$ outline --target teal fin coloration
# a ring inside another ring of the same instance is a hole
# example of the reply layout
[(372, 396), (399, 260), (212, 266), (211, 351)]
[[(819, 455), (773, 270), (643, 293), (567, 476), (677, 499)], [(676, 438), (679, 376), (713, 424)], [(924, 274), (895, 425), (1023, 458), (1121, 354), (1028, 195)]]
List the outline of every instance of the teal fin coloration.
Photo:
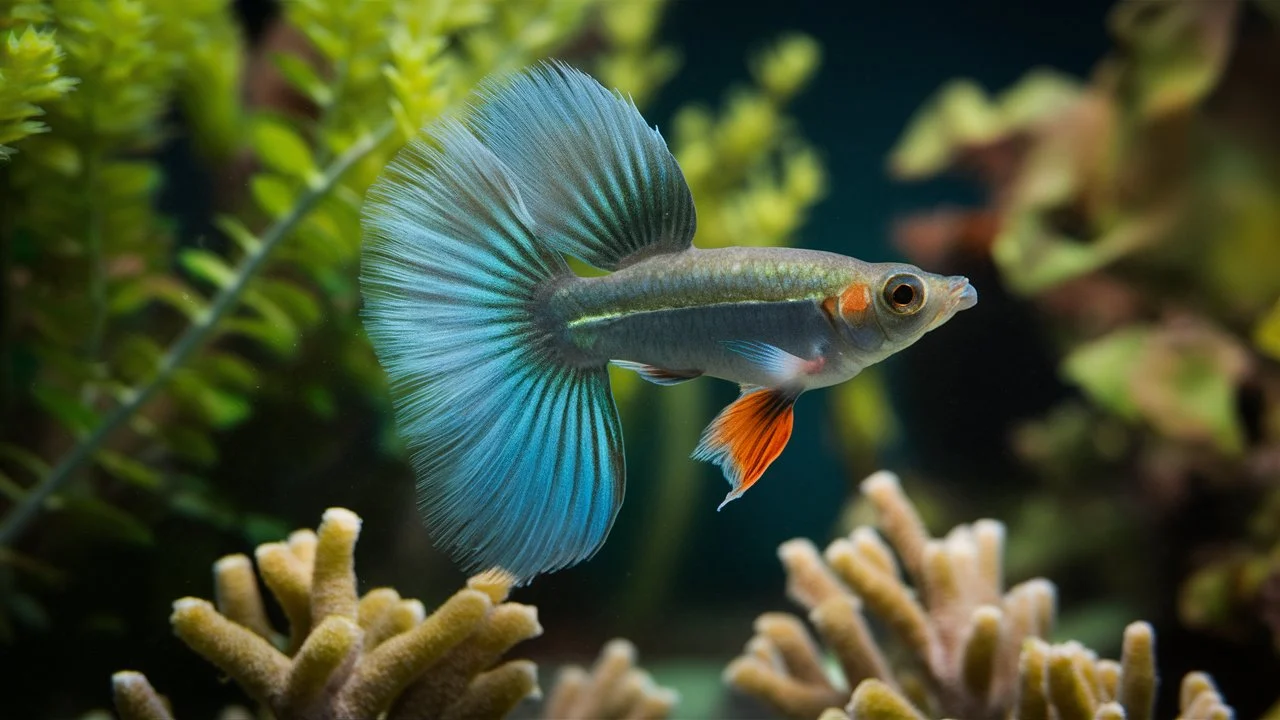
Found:
[(392, 384), (400, 432), (412, 448), (422, 509), (439, 542), (470, 570), (503, 567), (520, 582), (589, 559), (605, 541), (623, 499), (625, 475), (620, 424), (610, 390), (607, 363), (585, 366), (563, 353), (560, 322), (545, 311), (545, 295), (559, 284), (577, 281), (561, 254), (570, 254), (609, 270), (650, 254), (689, 248), (695, 223), (692, 198), (675, 161), (657, 132), (649, 128), (631, 103), (574, 69), (555, 63), (487, 85), (470, 117), (438, 121), (420, 138), (403, 149), (370, 191), (364, 215), (365, 242), (362, 275), (367, 332)]
[(365, 242), (362, 273), (366, 328), (392, 386), (400, 432), (413, 451), (421, 507), (437, 541), (471, 571), (501, 566), (520, 582), (588, 559), (604, 543), (624, 496), (624, 467), (621, 430), (605, 367), (572, 367), (562, 362), (538, 305), (542, 289), (571, 275), (561, 255), (542, 238), (510, 170), (458, 120), (443, 120), (427, 130), (439, 149), (418, 138), (405, 147), (370, 191), (364, 214)]
[(513, 172), (528, 208), (546, 241), (595, 267), (612, 270), (656, 253), (685, 251), (691, 244), (697, 222), (692, 196), (677, 163), (657, 130), (648, 126), (631, 101), (565, 64), (551, 63), (506, 81), (488, 82), (481, 94), (486, 101), (467, 122), (476, 135)]
[(635, 372), (647, 381), (658, 385), (669, 386), (679, 384), (700, 377), (703, 373), (699, 371), (678, 371), (668, 370), (641, 363), (618, 360), (612, 360), (613, 364), (618, 367)]

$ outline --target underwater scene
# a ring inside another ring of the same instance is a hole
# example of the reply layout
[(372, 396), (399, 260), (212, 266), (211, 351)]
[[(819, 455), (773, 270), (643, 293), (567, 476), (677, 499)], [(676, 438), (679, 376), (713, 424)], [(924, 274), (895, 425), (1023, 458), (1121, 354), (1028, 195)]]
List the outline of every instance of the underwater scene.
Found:
[(433, 718), (789, 718), (797, 720), (1280, 720), (1280, 3), (1275, 0), (1083, 0), (1076, 2), (739, 3), (728, 0), (0, 0), (0, 719), (403, 720)]

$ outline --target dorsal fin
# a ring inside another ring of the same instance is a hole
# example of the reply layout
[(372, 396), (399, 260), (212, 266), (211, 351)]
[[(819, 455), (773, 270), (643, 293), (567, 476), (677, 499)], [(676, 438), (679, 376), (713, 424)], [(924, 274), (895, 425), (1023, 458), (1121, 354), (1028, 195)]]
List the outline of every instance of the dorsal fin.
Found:
[(680, 168), (657, 130), (649, 127), (631, 101), (605, 88), (590, 77), (566, 65), (551, 62), (510, 79), (487, 83), (481, 91), (487, 101), (466, 121), (478, 137), (516, 177), (523, 199), (545, 242), (596, 267), (611, 271), (652, 254), (685, 250), (691, 245), (696, 223), (693, 200)]

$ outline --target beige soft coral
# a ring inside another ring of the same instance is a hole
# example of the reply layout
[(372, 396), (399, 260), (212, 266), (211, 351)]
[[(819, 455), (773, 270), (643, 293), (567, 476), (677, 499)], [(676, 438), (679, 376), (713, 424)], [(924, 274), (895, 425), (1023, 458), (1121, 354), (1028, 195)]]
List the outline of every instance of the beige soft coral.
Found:
[[(515, 644), (542, 634), (535, 607), (506, 601), (511, 582), (501, 573), (481, 573), (428, 616), (420, 601), (401, 598), (393, 588), (379, 588), (357, 595), (353, 556), (362, 520), (347, 509), (326, 510), (318, 531), (298, 530), (284, 542), (262, 544), (255, 553), (257, 573), (279, 604), (289, 624), (288, 633), (278, 633), (269, 623), (252, 561), (244, 555), (226, 556), (214, 564), (215, 603), (192, 597), (176, 600), (171, 620), (175, 633), (194, 651), (211, 661), (277, 720), (359, 718), (414, 719), (502, 717), (524, 698), (538, 694), (536, 667), (530, 660), (501, 660)], [(620, 677), (647, 682), (589, 683), (583, 688), (557, 690), (558, 696), (574, 695), (582, 703), (611, 702), (644, 717), (666, 717), (675, 698), (631, 666), (634, 650), (628, 651)], [(118, 713), (126, 720), (164, 720), (173, 712), (141, 673), (124, 671), (112, 678)], [(602, 661), (596, 672), (619, 665)]]

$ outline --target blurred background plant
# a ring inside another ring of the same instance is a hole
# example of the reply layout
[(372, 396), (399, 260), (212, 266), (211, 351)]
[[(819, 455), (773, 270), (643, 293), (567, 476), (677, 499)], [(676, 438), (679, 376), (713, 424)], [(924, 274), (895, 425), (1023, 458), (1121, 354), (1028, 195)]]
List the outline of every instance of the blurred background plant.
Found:
[[(920, 263), (969, 268), (992, 264), (1005, 290), (1034, 304), (1057, 358), (1060, 377), (1077, 391), (1014, 432), (1011, 446), (1041, 479), (1038, 493), (1018, 499), (1013, 527), (1030, 538), (1009, 560), (1015, 568), (1092, 574), (1097, 617), (1138, 612), (1173, 615), (1176, 597), (1163, 589), (1180, 582), (1175, 611), (1186, 627), (1218, 634), (1234, 668), (1278, 667), (1264, 628), (1275, 630), (1280, 570), (1275, 511), (1280, 493), (1280, 104), (1270, 89), (1280, 84), (1280, 16), (1273, 2), (1166, 3), (1125, 0), (1111, 9), (1107, 24), (1115, 46), (1084, 82), (1047, 69), (1035, 69), (994, 97), (970, 80), (950, 81), (920, 108), (889, 157), (890, 172), (901, 180), (920, 180), (956, 170), (978, 181), (987, 199), (976, 207), (945, 207), (905, 217), (896, 228), (898, 247)], [(1096, 529), (1067, 544), (1060, 538), (1083, 525)], [(1123, 536), (1142, 551), (1115, 553)]]

